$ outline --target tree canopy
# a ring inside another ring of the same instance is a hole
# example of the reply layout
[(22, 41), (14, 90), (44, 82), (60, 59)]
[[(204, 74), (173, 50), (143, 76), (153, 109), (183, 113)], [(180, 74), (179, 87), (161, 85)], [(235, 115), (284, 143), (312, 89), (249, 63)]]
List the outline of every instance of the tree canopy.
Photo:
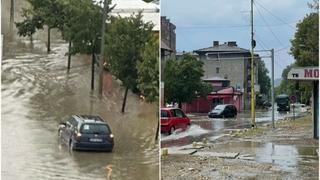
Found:
[(265, 66), (265, 64), (261, 59), (257, 59), (258, 67), (258, 82), (260, 86), (260, 93), (263, 94), (268, 95), (269, 93), (269, 91), (271, 87), (271, 80), (269, 76), (268, 75), (269, 71), (268, 70)]
[[(108, 62), (110, 65), (110, 69), (113, 75), (120, 79), (123, 85), (126, 89), (123, 102), (122, 112), (124, 112), (124, 108), (128, 89), (130, 89), (137, 94), (141, 91), (151, 93), (151, 94), (155, 93), (151, 84), (157, 84), (155, 73), (156, 68), (152, 66), (148, 70), (144, 69), (146, 65), (150, 65), (156, 61), (155, 53), (157, 52), (155, 44), (151, 42), (153, 34), (152, 29), (154, 25), (151, 23), (147, 23), (143, 22), (141, 13), (127, 17), (115, 17), (111, 18), (111, 23), (108, 29), (106, 37), (106, 53)], [(145, 76), (150, 76), (152, 81), (147, 80)], [(143, 83), (138, 87), (138, 82)], [(151, 83), (149, 88), (146, 83)], [(149, 96), (147, 100), (152, 100)], [(146, 58), (152, 58), (147, 60)], [(155, 50), (156, 52), (151, 52)], [(139, 75), (141, 76), (139, 80)]]
[(165, 65), (164, 72), (164, 88), (165, 98), (167, 102), (178, 102), (180, 107), (182, 103), (186, 102), (188, 103), (192, 102), (193, 99), (197, 97), (197, 95), (205, 95), (212, 90), (212, 87), (202, 81), (201, 78), (203, 76), (204, 70), (202, 69), (203, 63), (191, 55), (185, 54), (180, 61), (173, 58), (167, 60)]
[(141, 92), (146, 98), (146, 101), (150, 102), (154, 102), (158, 101), (159, 95), (159, 37), (158, 35), (154, 35), (152, 39), (148, 41), (145, 48), (142, 52), (142, 57), (141, 61), (139, 61), (137, 65), (138, 77), (138, 88)]
[(293, 39), (291, 40), (291, 44), (292, 46), (290, 50), (296, 61), (295, 63), (299, 66), (318, 66), (319, 64), (318, 53), (319, 55), (319, 40), (318, 42), (319, 36), (319, 13), (317, 12), (313, 12), (311, 13), (306, 15), (302, 21), (297, 24), (297, 30), (295, 34)]
[(111, 18), (111, 24), (108, 29), (106, 41), (106, 52), (111, 71), (117, 78), (121, 80), (124, 86), (134, 91), (138, 90), (137, 89), (137, 81), (138, 77), (137, 68), (137, 64), (142, 58), (142, 51), (145, 47), (152, 34), (152, 30), (153, 26), (151, 23), (143, 23), (141, 14), (137, 14), (137, 15), (129, 17), (124, 18), (120, 17)]
[(311, 96), (312, 88), (310, 84), (287, 80), (287, 76), (291, 68), (295, 67), (308, 66), (319, 66), (319, 61), (318, 57), (319, 49), (319, 34), (318, 36), (319, 30), (318, 28), (319, 24), (319, 3), (317, 0), (313, 0), (313, 2), (308, 4), (312, 11), (312, 12), (306, 15), (297, 25), (297, 29), (293, 39), (291, 41), (291, 45), (290, 54), (292, 54), (295, 59), (295, 62), (284, 69), (282, 73), (282, 80), (280, 86), (276, 88), (276, 94), (284, 93), (290, 95), (294, 95), (298, 96), (301, 102), (308, 104)]

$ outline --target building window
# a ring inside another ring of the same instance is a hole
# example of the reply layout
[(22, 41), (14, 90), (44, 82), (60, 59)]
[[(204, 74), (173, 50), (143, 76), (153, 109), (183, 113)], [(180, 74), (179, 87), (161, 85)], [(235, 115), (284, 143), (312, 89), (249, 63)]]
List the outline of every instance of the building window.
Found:
[(219, 74), (220, 68), (218, 66), (216, 69), (216, 73)]

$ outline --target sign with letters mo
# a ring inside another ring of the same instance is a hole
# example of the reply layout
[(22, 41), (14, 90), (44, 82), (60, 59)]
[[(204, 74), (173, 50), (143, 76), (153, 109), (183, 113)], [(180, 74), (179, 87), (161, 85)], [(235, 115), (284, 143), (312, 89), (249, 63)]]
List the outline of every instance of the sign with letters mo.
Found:
[(287, 78), (293, 80), (319, 80), (319, 67), (298, 67), (296, 68), (292, 68), (289, 72)]

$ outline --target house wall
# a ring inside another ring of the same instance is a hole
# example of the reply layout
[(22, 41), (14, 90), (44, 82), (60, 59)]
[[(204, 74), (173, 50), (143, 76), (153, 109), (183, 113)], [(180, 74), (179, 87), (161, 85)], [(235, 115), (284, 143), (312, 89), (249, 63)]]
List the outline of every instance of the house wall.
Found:
[(169, 19), (168, 20), (165, 16), (161, 16), (161, 40), (167, 44), (174, 54), (176, 51), (176, 36), (175, 29), (176, 29), (175, 25), (171, 23)]
[[(187, 113), (208, 113), (211, 109), (215, 108), (213, 106), (213, 99), (209, 99), (206, 97), (198, 97), (190, 103), (183, 103), (182, 106), (182, 110)], [(223, 104), (234, 104), (236, 107), (238, 111), (240, 111), (242, 107), (241, 106), (242, 96), (240, 95), (233, 95), (235, 96), (230, 95), (226, 96), (225, 95), (221, 98), (223, 98)], [(218, 94), (216, 98), (220, 98)]]
[[(219, 58), (212, 58), (205, 56), (204, 55), (200, 56), (200, 60), (204, 63), (203, 68), (205, 72), (204, 71), (204, 76), (205, 78), (212, 77), (218, 77), (230, 80), (230, 86), (232, 86), (236, 88), (236, 89), (240, 89), (244, 88), (247, 81), (245, 81), (247, 72), (245, 72), (246, 70), (246, 64), (244, 56), (240, 54), (236, 55), (237, 54), (233, 55), (222, 55), (221, 54)], [(234, 59), (224, 59), (224, 57), (227, 58), (236, 58)], [(219, 68), (219, 72), (217, 72), (217, 68)]]

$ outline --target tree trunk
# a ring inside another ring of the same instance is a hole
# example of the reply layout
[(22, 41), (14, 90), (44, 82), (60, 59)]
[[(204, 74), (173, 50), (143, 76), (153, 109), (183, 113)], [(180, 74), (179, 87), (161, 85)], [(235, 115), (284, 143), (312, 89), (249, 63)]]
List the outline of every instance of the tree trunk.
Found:
[(33, 42), (33, 36), (31, 34), (30, 39), (30, 46), (33, 50), (34, 45)]
[(47, 49), (48, 54), (51, 50), (50, 47), (50, 33), (51, 29), (52, 28), (48, 27), (48, 36)]
[[(158, 136), (159, 136), (159, 126), (161, 126), (159, 125), (161, 123), (159, 122), (159, 118), (158, 117), (157, 130), (156, 130), (155, 141), (157, 141), (158, 140)], [(159, 117), (159, 116), (158, 116)]]
[(11, 0), (10, 13), (10, 25), (11, 31), (13, 29), (14, 17), (14, 0)]
[(128, 90), (130, 88), (126, 88), (123, 100), (122, 108), (121, 112), (124, 113), (125, 109), (127, 96)]
[(71, 51), (70, 53), (71, 49), (71, 41), (69, 41), (68, 55), (68, 65), (67, 70), (69, 71), (70, 70), (71, 58)]
[(94, 52), (92, 52), (92, 70), (91, 83), (91, 90), (95, 89), (94, 88), (94, 65), (95, 67), (94, 60), (95, 62), (94, 57)]

